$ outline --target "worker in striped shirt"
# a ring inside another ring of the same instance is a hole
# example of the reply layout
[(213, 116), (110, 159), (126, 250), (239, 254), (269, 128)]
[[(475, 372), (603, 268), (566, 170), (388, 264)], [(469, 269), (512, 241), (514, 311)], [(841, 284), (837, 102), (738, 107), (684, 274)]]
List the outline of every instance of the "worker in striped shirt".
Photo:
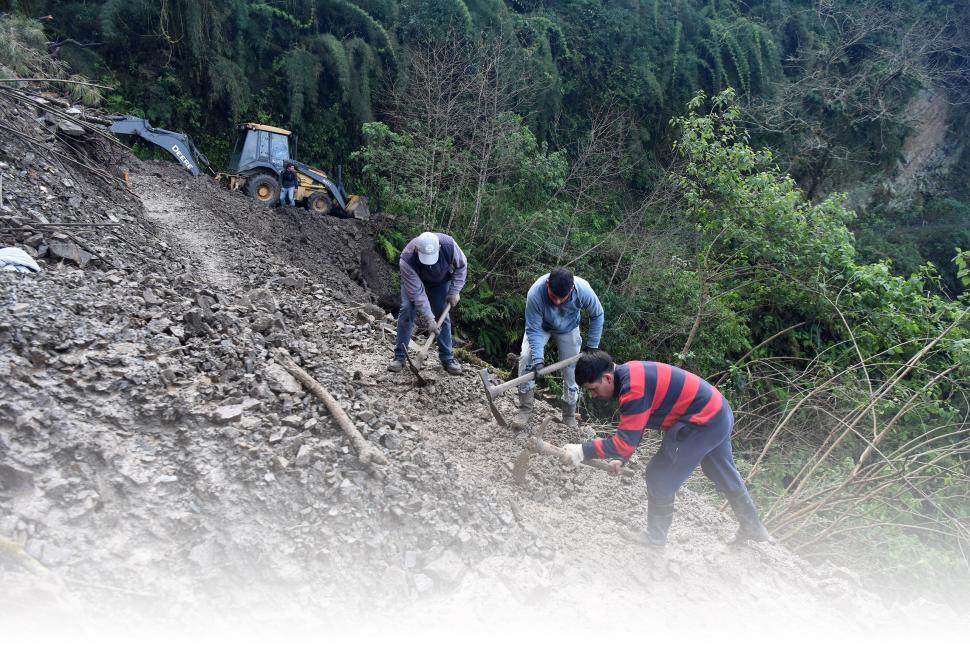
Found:
[(739, 528), (735, 542), (770, 540), (733, 459), (731, 437), (734, 419), (729, 403), (713, 386), (693, 373), (660, 362), (632, 361), (618, 366), (606, 352), (595, 351), (582, 354), (576, 365), (576, 381), (598, 399), (618, 399), (620, 410), (618, 429), (613, 436), (565, 446), (570, 461), (576, 465), (587, 459), (612, 459), (613, 474), (619, 473), (620, 466), (631, 458), (641, 440), (646, 428), (659, 429), (663, 435), (660, 449), (647, 465), (646, 480), (648, 495), (647, 527), (645, 532), (637, 533), (630, 539), (649, 546), (664, 547), (673, 516), (675, 493), (699, 465), (704, 473), (727, 498), (739, 522)]

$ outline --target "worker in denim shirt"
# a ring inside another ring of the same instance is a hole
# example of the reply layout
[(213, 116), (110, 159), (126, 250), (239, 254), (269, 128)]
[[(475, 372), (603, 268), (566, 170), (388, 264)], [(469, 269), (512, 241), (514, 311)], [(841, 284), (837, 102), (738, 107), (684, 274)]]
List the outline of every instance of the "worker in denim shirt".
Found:
[[(556, 340), (560, 359), (571, 357), (583, 350), (593, 350), (599, 348), (605, 317), (601, 303), (588, 282), (564, 268), (559, 268), (541, 277), (533, 284), (528, 293), (525, 317), (525, 330), (519, 362), (519, 376), (531, 373), (542, 380), (538, 374), (544, 367), (544, 351), (546, 343), (552, 338)], [(563, 369), (563, 420), (568, 427), (576, 427), (576, 403), (579, 389), (575, 381), (575, 364)], [(534, 406), (535, 379), (519, 386), (519, 408), (511, 427), (517, 430), (527, 428)], [(580, 331), (581, 314), (584, 309), (589, 315), (588, 343), (584, 347)]]

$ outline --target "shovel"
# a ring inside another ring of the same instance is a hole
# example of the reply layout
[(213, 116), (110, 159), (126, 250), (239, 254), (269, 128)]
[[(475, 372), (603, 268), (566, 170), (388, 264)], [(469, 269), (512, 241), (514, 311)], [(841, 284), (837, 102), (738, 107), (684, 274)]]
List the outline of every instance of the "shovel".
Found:
[[(489, 406), (495, 420), (503, 427), (509, 426), (495, 404), (495, 399), (509, 389), (528, 382), (534, 378), (534, 374), (530, 372), (496, 386), (490, 385), (490, 376), (486, 367), (480, 370), (480, 376), (485, 390)], [(539, 371), (539, 375), (546, 375), (561, 369), (575, 362), (582, 356), (578, 354), (545, 367)]]
[[(421, 376), (420, 372), (426, 360), (432, 344), (437, 337), (437, 333), (432, 333), (428, 338), (423, 346), (422, 345), (413, 361), (410, 356), (406, 354), (407, 363), (417, 379), (419, 386), (425, 386), (428, 382)], [(451, 304), (446, 304), (444, 309), (436, 322), (437, 328), (440, 329), (448, 315), (450, 311)]]
[[(512, 473), (514, 481), (518, 484), (524, 483), (532, 453), (537, 454), (552, 456), (565, 463), (569, 462), (568, 455), (565, 449), (544, 441), (541, 439), (547, 427), (547, 420), (543, 419), (536, 434), (528, 439), (526, 446), (520, 453), (513, 464)], [(588, 459), (579, 464), (583, 466), (606, 471), (611, 471), (610, 462), (598, 459)], [(625, 467), (620, 469), (620, 474), (624, 476), (635, 476), (635, 471)]]

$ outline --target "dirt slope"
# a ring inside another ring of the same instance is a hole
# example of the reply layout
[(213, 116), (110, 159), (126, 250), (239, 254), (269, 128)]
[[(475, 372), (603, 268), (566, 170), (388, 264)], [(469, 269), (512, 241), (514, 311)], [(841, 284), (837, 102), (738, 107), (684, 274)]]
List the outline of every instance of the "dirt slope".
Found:
[[(46, 159), (12, 137), (0, 143), (4, 190), (2, 243), (31, 248), (45, 268), (38, 276), (0, 272), (0, 607), (0, 624), (32, 636), (51, 610), (68, 619), (70, 635), (91, 638), (212, 633), (244, 642), (277, 642), (303, 630), (362, 638), (394, 635), (423, 643), (517, 641), (536, 634), (570, 644), (601, 635), (686, 639), (726, 631), (747, 643), (830, 634), (864, 640), (880, 634), (904, 615), (923, 638), (958, 626), (950, 610), (916, 599), (904, 607), (886, 608), (850, 571), (810, 565), (778, 545), (728, 548), (735, 524), (717, 511), (718, 498), (698, 478), (682, 493), (668, 551), (660, 558), (620, 540), (617, 528), (644, 522), (644, 488), (641, 479), (615, 480), (592, 470), (572, 470), (536, 457), (525, 486), (513, 485), (506, 468), (525, 441), (492, 422), (474, 371), (454, 379), (429, 360), (429, 386), (417, 388), (411, 375), (384, 372), (392, 347), (391, 322), (371, 303), (393, 287), (373, 255), (373, 225), (313, 217), (301, 210), (266, 210), (204, 178), (188, 178), (176, 165), (121, 159), (132, 189)], [(364, 435), (387, 456), (387, 466), (362, 466), (323, 408), (273, 360), (282, 348), (331, 391)], [(117, 227), (84, 229), (73, 241), (104, 259), (66, 260), (50, 251), (65, 242), (42, 222), (107, 223)], [(557, 444), (581, 439), (556, 422), (548, 434)], [(5, 107), (27, 132), (40, 127)], [(544, 403), (540, 413), (557, 418)]]

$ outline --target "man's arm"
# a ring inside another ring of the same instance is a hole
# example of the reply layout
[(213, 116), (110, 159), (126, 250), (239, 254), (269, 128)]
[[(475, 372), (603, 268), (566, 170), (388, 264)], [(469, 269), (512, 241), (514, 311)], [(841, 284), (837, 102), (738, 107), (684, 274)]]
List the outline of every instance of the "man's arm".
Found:
[(605, 312), (597, 296), (591, 287), (585, 287), (579, 292), (580, 304), (587, 312), (589, 316), (589, 329), (587, 337), (587, 346), (593, 348), (599, 348), (605, 319)]
[(399, 262), (401, 282), (408, 296), (415, 305), (417, 312), (425, 318), (431, 321), (435, 320), (424, 286), (417, 273), (411, 265), (410, 262), (415, 253), (415, 246), (412, 241), (402, 251)]
[(456, 242), (453, 242), (454, 248), (454, 253), (453, 264), (454, 270), (451, 283), (450, 294), (458, 294), (462, 289), (466, 282), (468, 269), (467, 264), (467, 258)]
[(644, 406), (642, 400), (636, 399), (620, 406), (620, 419), (616, 433), (609, 438), (586, 441), (582, 444), (584, 459), (619, 459), (625, 462), (631, 458), (642, 439), (645, 428), (643, 414), (640, 410)]
[(631, 458), (642, 439), (643, 431), (618, 430), (614, 435), (608, 438), (599, 438), (582, 443), (584, 460), (597, 458), (602, 459), (618, 459), (625, 462)]
[[(539, 362), (543, 362), (544, 356), (543, 331), (542, 329), (543, 315), (543, 310), (540, 293), (531, 289), (527, 297), (525, 317), (525, 333), (528, 339), (531, 355), (532, 364)], [(540, 286), (543, 290), (546, 288)]]

